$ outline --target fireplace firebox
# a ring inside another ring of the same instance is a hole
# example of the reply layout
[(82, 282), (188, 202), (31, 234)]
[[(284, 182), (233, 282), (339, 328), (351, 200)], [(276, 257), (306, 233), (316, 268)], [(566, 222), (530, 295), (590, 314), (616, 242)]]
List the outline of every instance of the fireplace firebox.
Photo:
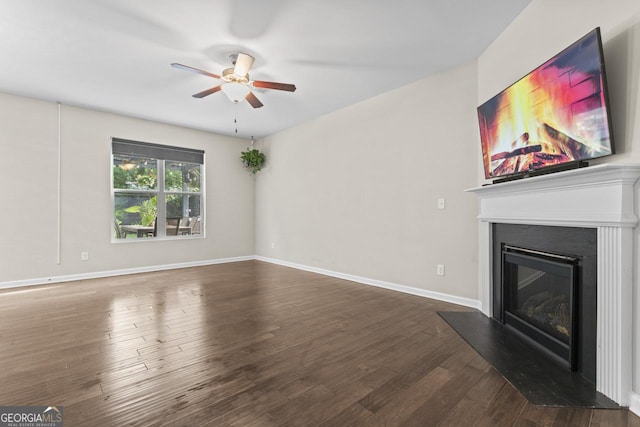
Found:
[(495, 223), (492, 228), (493, 257), (492, 317), (525, 339), (532, 348), (538, 349), (569, 371), (574, 371), (595, 385), (596, 369), (597, 277), (597, 234), (595, 229), (587, 228)]
[(514, 329), (533, 345), (546, 353), (564, 366), (572, 370), (576, 369), (576, 328), (577, 324), (576, 295), (578, 287), (578, 274), (579, 258), (575, 257), (502, 244), (502, 278), (501, 282), (502, 304), (501, 322)]

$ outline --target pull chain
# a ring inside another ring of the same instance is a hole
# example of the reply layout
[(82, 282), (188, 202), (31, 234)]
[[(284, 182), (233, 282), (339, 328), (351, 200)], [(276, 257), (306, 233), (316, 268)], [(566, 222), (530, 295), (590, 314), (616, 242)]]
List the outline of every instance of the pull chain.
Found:
[(238, 100), (234, 101), (235, 105), (234, 112), (234, 117), (235, 131), (236, 135), (238, 133), (237, 124), (237, 110)]

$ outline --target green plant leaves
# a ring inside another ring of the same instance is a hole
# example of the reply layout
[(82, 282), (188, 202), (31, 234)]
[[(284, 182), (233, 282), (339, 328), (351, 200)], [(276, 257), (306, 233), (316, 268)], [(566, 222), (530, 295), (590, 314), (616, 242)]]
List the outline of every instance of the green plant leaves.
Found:
[(241, 158), (246, 168), (250, 170), (254, 174), (261, 170), (266, 160), (266, 156), (257, 149), (246, 149), (248, 150), (241, 153)]
[(147, 226), (151, 225), (156, 218), (157, 214), (157, 196), (153, 196), (151, 199), (143, 201), (140, 205), (137, 205), (126, 208), (124, 211), (130, 213), (138, 213), (141, 218), (141, 223), (143, 226)]

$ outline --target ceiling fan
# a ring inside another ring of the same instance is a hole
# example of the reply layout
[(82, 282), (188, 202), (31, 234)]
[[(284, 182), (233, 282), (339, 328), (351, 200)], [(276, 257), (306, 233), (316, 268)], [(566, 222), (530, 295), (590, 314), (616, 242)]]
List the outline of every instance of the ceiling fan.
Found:
[(263, 106), (262, 102), (251, 92), (251, 87), (268, 89), (272, 89), (293, 92), (296, 90), (296, 86), (291, 84), (253, 80), (250, 80), (248, 72), (254, 61), (253, 57), (244, 53), (239, 53), (230, 55), (234, 67), (230, 68), (224, 69), (221, 76), (193, 67), (177, 63), (171, 63), (173, 67), (222, 80), (224, 82), (219, 85), (195, 94), (191, 96), (198, 98), (202, 98), (222, 90), (228, 96), (231, 101), (237, 103), (244, 99), (254, 108), (259, 108)]

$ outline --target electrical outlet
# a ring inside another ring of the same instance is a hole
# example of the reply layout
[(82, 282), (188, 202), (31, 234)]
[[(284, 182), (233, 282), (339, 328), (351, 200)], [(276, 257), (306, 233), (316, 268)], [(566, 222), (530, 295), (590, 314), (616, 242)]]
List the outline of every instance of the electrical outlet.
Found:
[(275, 244), (273, 241), (271, 244), (271, 248), (274, 249), (275, 248)]
[(83, 251), (85, 252), (81, 252), (81, 260), (84, 261), (88, 261), (89, 259), (89, 252)]
[(445, 274), (445, 266), (441, 264), (438, 264), (437, 267), (437, 275), (442, 276), (446, 275)]
[(437, 205), (438, 209), (443, 210), (445, 209), (445, 198), (438, 198)]

